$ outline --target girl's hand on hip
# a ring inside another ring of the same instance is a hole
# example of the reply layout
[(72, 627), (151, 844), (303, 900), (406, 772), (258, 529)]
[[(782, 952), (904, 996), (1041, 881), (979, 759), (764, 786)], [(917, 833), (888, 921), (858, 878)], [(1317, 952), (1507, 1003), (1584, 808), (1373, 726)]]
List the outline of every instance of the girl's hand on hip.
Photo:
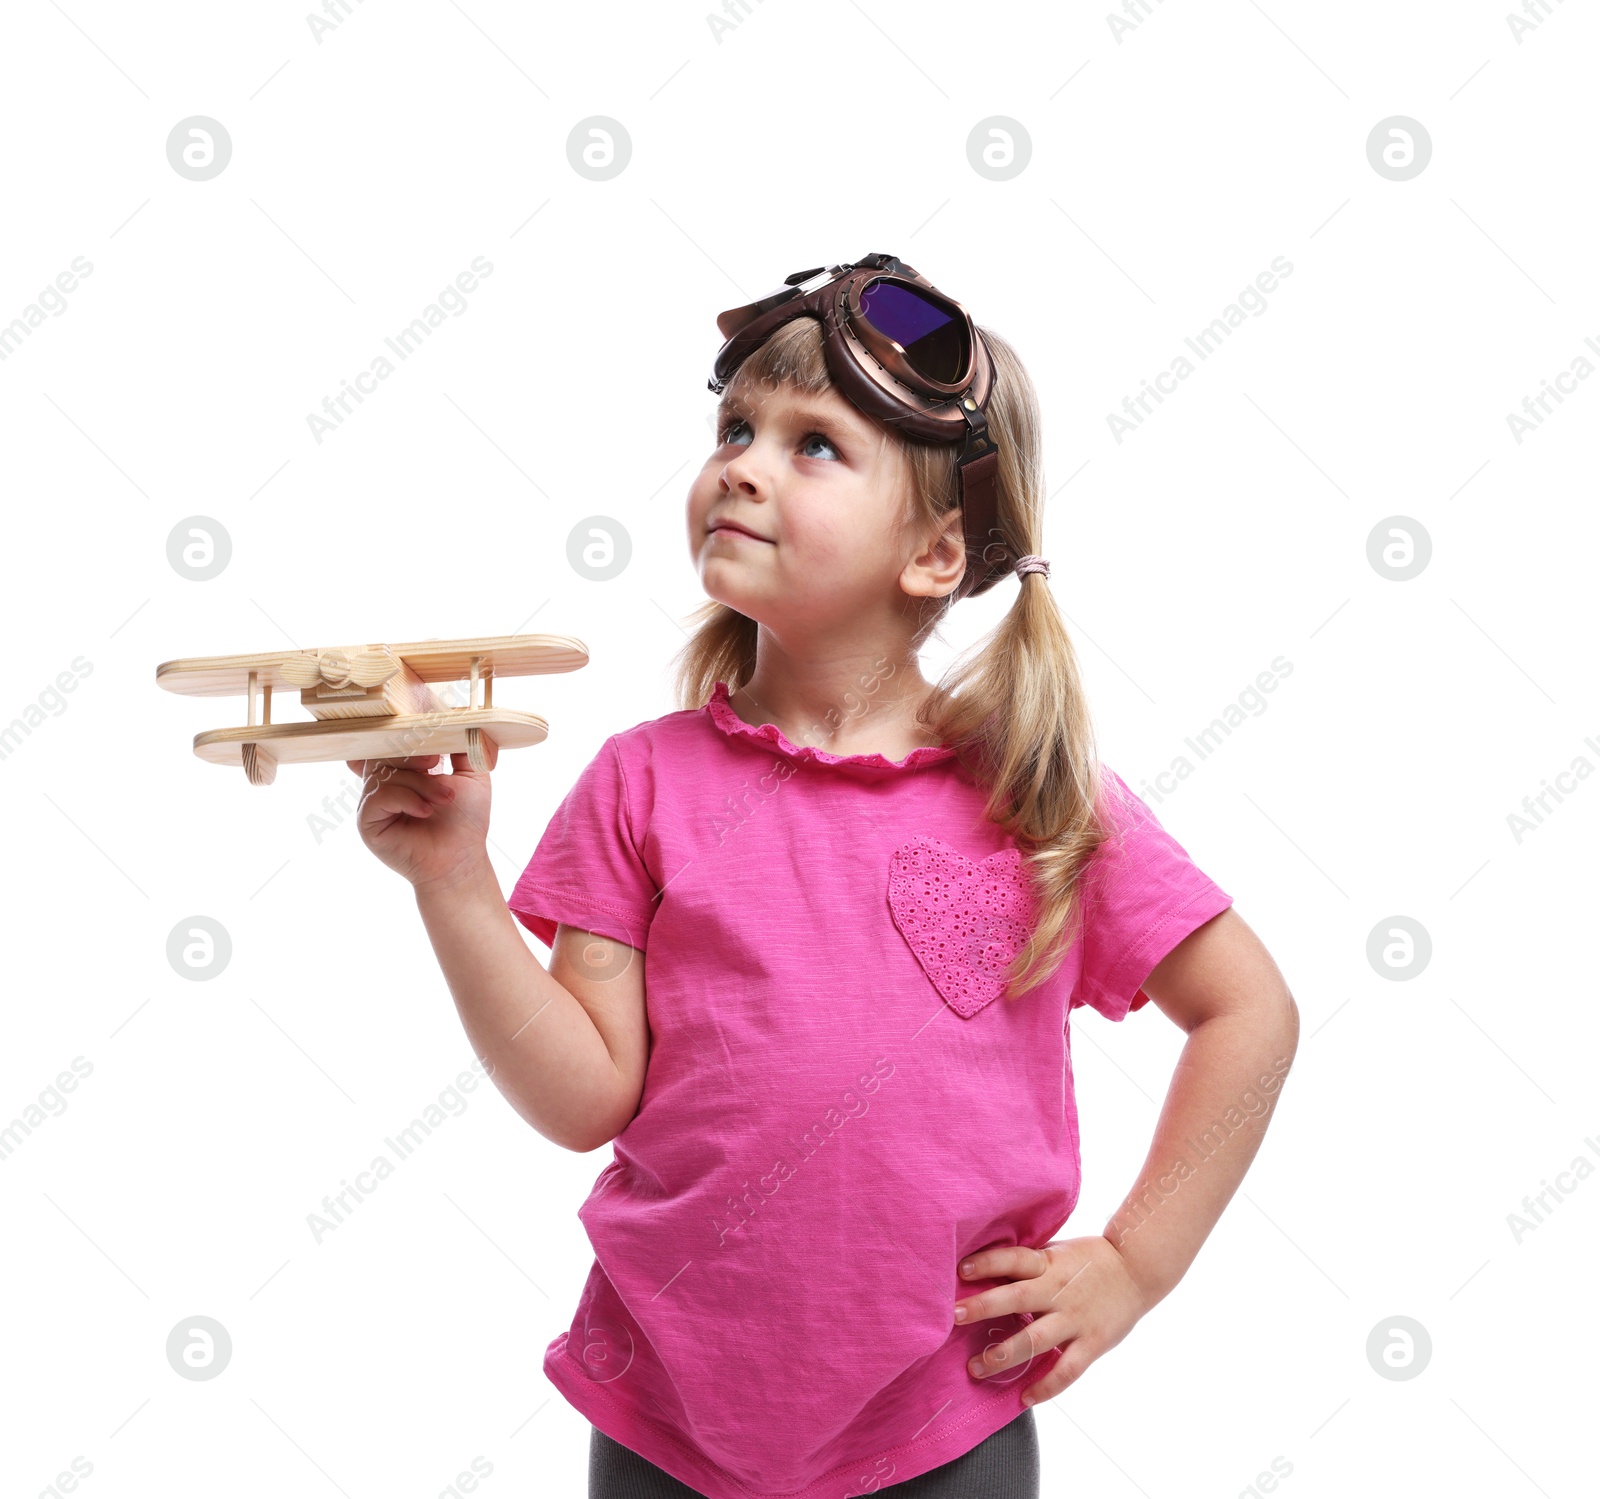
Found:
[(1012, 1337), (993, 1344), (967, 1366), (974, 1377), (985, 1377), (1022, 1365), (1050, 1348), (1061, 1347), (1064, 1352), (1048, 1374), (1024, 1390), (1021, 1402), (1027, 1406), (1053, 1397), (1076, 1380), (1093, 1361), (1119, 1343), (1151, 1306), (1116, 1247), (1102, 1235), (1053, 1242), (1042, 1247), (1004, 1246), (979, 1250), (962, 1261), (958, 1272), (964, 1280), (1007, 1279), (1012, 1282), (955, 1303), (956, 1325), (967, 1325), (1006, 1314), (1032, 1312), (1035, 1320)]

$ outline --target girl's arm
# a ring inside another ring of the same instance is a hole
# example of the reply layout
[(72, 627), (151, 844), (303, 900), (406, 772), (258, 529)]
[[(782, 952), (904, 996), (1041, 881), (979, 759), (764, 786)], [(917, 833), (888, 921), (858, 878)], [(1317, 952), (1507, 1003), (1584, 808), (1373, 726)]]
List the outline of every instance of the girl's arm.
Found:
[(1280, 971), (1250, 927), (1230, 908), (1197, 929), (1167, 955), (1142, 986), (1153, 1002), (1188, 1033), (1140, 1176), (1104, 1231), (1152, 1306), (1167, 1295), (1187, 1271), (1241, 1181), (1261, 1143), (1280, 1087), (1297, 1051), (1299, 1012)]
[(1143, 1315), (1172, 1290), (1191, 1264), (1253, 1159), (1298, 1043), (1299, 1012), (1278, 968), (1245, 922), (1229, 907), (1177, 943), (1141, 986), (1162, 1011), (1188, 1032), (1141, 1176), (1103, 1233), (1037, 1247), (1013, 1245), (980, 1249), (960, 1264), (959, 1276), (971, 1280), (1007, 1278), (1011, 1283), (956, 1301), (955, 1323), (1029, 1311), (1035, 1318), (1023, 1331), (990, 1346), (968, 1363), (973, 1377), (986, 1378), (1021, 1365), (1058, 1346), (1063, 1355), (1020, 1393), (1024, 1405), (1051, 1398), (1076, 1380), (1092, 1362), (1121, 1341)]
[[(610, 938), (558, 925), (548, 972), (529, 949), (508, 909), (486, 854), (492, 776), (470, 768), (466, 753), (454, 753), (450, 775), (427, 774), (440, 756), (420, 756), (391, 761), (346, 762), (364, 781), (358, 820), (362, 840), (384, 863), (411, 882), (420, 914), (475, 1052), (502, 1093), (524, 1119), (553, 1142), (578, 1152), (594, 1150), (618, 1134), (635, 1114), (642, 1095), (648, 1047), (642, 952)], [(490, 768), (497, 762), (498, 748), (490, 747)]]
[(553, 1142), (580, 1153), (597, 1149), (621, 1131), (638, 1110), (648, 1052), (642, 954), (620, 941), (560, 924), (547, 972), (521, 937), (487, 858), (449, 882), (415, 886), (416, 903), (475, 1053), (482, 1058), (499, 1090), (528, 1123)]

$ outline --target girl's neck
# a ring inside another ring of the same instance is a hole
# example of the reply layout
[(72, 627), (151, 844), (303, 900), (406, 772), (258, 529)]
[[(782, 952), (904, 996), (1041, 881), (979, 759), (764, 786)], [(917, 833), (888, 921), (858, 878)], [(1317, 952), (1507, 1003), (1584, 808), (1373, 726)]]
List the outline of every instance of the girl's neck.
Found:
[(933, 689), (921, 674), (915, 658), (896, 666), (880, 654), (869, 658), (825, 663), (797, 671), (778, 670), (760, 661), (748, 685), (729, 691), (730, 704), (744, 721), (753, 725), (772, 723), (796, 746), (810, 745), (834, 755), (881, 754), (898, 763), (916, 748), (940, 743), (916, 722), (916, 712)]

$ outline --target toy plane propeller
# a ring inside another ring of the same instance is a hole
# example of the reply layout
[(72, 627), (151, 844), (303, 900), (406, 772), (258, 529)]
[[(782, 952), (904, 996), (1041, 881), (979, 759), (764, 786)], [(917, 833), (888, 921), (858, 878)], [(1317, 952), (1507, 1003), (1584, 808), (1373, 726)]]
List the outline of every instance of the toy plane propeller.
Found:
[[(568, 636), (534, 634), (424, 641), (398, 645), (376, 644), (173, 660), (157, 665), (156, 684), (179, 695), (247, 697), (247, 725), (201, 732), (194, 737), (194, 754), (213, 764), (242, 765), (252, 785), (272, 784), (278, 763), (394, 759), (423, 755), (465, 753), (474, 770), (487, 770), (492, 749), (531, 746), (547, 738), (548, 722), (533, 713), (493, 705), (493, 678), (567, 672), (588, 664), (585, 643)], [(301, 705), (314, 716), (309, 720), (272, 722), (273, 688), (298, 691)], [(446, 700), (429, 684), (468, 682), (466, 704)]]

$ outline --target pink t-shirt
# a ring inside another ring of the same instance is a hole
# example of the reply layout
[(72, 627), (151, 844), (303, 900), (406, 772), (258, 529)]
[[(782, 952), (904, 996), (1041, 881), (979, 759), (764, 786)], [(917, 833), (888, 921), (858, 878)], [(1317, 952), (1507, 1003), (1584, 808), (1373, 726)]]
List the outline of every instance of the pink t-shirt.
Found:
[(596, 1254), (570, 1330), (551, 1341), (542, 1365), (549, 1379), (593, 1425), (712, 1499), (841, 1499), (901, 1482), (958, 1457), (1020, 1414), (1019, 1395), (1057, 1362), (1057, 1349), (995, 1377), (973, 1378), (966, 1360), (1025, 1326), (1031, 1314), (955, 1325), (954, 1302), (1004, 1281), (962, 1282), (959, 1259), (987, 1245), (1047, 1244), (1065, 1224), (1078, 1199), (1081, 1161), (1066, 1018), (1083, 1003), (1116, 1021), (1144, 1002), (1143, 979), (1182, 938), (1232, 903), (1112, 771), (1102, 775), (1116, 835), (1098, 851), (1086, 877), (1086, 930), (1050, 981), (1014, 1001), (995, 998), (1033, 910), (1015, 843), (983, 814), (985, 797), (946, 746), (915, 748), (904, 761), (793, 746), (775, 726), (743, 723), (720, 682), (706, 707), (670, 713), (609, 737), (560, 805), (507, 905), (548, 946), (560, 921), (642, 949), (651, 1046), (642, 1102), (578, 1213)]

